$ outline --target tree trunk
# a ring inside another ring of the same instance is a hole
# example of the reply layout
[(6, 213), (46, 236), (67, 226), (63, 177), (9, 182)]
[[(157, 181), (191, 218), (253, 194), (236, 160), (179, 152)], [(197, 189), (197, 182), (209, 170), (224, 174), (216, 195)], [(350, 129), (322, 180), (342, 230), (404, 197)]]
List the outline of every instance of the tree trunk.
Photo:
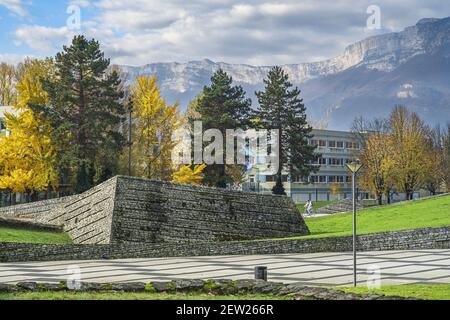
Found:
[(391, 203), (391, 195), (390, 194), (386, 194), (387, 200), (387, 204), (390, 205)]

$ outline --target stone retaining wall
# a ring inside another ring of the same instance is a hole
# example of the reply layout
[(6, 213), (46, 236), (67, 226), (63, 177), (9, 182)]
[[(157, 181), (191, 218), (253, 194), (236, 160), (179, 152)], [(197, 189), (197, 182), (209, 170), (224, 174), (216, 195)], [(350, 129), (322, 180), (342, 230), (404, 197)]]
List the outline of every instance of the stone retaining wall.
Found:
[(16, 218), (10, 219), (0, 218), (0, 227), (6, 227), (8, 228), (23, 229), (41, 231), (62, 233), (63, 232), (63, 228), (61, 226), (57, 226), (39, 223), (33, 222), (31, 222), (27, 220), (23, 220)]
[(68, 201), (64, 201), (50, 212), (44, 215), (40, 215), (36, 220), (41, 223), (44, 223), (64, 226), (64, 230), (68, 233), (73, 242), (79, 244), (109, 244), (111, 240), (111, 226), (114, 207), (114, 202), (116, 191), (116, 186), (117, 178), (113, 178), (104, 183), (93, 188), (82, 194), (71, 197)]
[(72, 200), (73, 196), (68, 196), (70, 197), (65, 197), (54, 199), (45, 200), (36, 202), (5, 207), (0, 207), (0, 217), (7, 218), (17, 218), (38, 219), (42, 216), (46, 216), (54, 210), (58, 208), (62, 204)]
[(277, 196), (248, 193), (213, 188), (195, 187), (128, 177), (117, 177), (115, 204), (112, 225), (112, 234), (111, 243), (158, 243), (175, 242), (179, 243), (209, 241), (231, 241), (289, 237), (307, 235), (309, 231), (291, 198)]
[[(5, 243), (0, 243), (0, 262), (50, 261), (65, 260), (90, 260), (113, 259), (170, 257), (198, 256), (237, 255), (272, 254), (331, 252), (350, 252), (352, 248), (352, 236), (338, 237), (297, 240), (270, 240), (239, 242), (207, 242), (194, 244), (124, 244), (102, 245), (52, 245)], [(442, 227), (390, 232), (358, 236), (358, 251), (364, 251), (410, 250), (425, 249), (450, 249), (450, 226)]]
[(310, 232), (291, 198), (240, 192), (221, 189), (188, 186), (131, 177), (117, 176), (80, 195), (67, 198), (1, 209), (0, 217), (12, 215), (31, 218), (36, 222), (57, 225), (62, 225), (73, 241), (78, 244), (122, 244), (163, 243), (183, 243), (190, 242), (248, 240), (289, 237), (306, 235)]

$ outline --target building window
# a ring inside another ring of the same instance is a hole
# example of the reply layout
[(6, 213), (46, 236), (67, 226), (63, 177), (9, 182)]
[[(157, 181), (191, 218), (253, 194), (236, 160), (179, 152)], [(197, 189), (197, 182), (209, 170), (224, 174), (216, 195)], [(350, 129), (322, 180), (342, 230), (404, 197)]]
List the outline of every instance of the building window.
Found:
[(336, 148), (336, 141), (329, 141), (328, 143), (328, 147), (331, 148)]
[(347, 149), (351, 149), (355, 150), (359, 149), (359, 144), (356, 142), (346, 142), (346, 147)]
[(318, 164), (321, 165), (327, 165), (327, 159), (322, 157), (321, 156), (318, 160)]
[(343, 166), (344, 164), (344, 159), (340, 158), (330, 158), (329, 161), (329, 165), (332, 166)]
[[(276, 182), (277, 178), (277, 176), (275, 175), (269, 175), (271, 176), (266, 176), (266, 182)], [(283, 175), (282, 178), (282, 182), (288, 182), (288, 177), (287, 175)]]
[(292, 182), (299, 183), (303, 183), (304, 181), (304, 179), (300, 176), (296, 175), (298, 176), (293, 176), (292, 178)]
[(312, 146), (319, 147), (326, 147), (326, 141), (324, 140), (312, 140), (311, 143)]
[(310, 176), (309, 180), (311, 184), (312, 183), (314, 184), (321, 183), (326, 183), (327, 181), (327, 176)]
[(343, 176), (329, 176), (328, 178), (328, 182), (331, 183), (344, 183), (345, 179), (345, 177)]
[(336, 147), (342, 149), (344, 148), (344, 142), (342, 141), (337, 141), (336, 143)]

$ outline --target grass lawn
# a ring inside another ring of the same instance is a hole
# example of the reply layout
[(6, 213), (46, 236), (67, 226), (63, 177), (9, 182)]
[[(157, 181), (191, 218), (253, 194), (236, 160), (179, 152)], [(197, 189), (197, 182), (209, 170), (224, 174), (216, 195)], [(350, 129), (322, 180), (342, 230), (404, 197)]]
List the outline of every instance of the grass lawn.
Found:
[(0, 227), (0, 242), (30, 243), (51, 244), (58, 244), (71, 243), (70, 237), (65, 233), (48, 232), (29, 230), (18, 229), (12, 228)]
[[(444, 196), (435, 198), (415, 201), (409, 203), (365, 209), (357, 214), (358, 234), (366, 234), (390, 231), (414, 229), (420, 228), (444, 226), (450, 225), (450, 196)], [(309, 218), (305, 219), (308, 226), (311, 232), (310, 236), (299, 238), (311, 238), (352, 235), (352, 213), (342, 213), (323, 217)]]
[(0, 300), (291, 300), (292, 298), (285, 296), (281, 297), (269, 295), (253, 295), (231, 296), (217, 296), (202, 294), (197, 295), (171, 294), (141, 293), (83, 293), (61, 292), (34, 292), (30, 293), (4, 293), (0, 294)]
[(417, 285), (406, 285), (388, 286), (384, 286), (380, 289), (370, 290), (366, 287), (348, 288), (336, 288), (343, 291), (348, 292), (359, 294), (366, 294), (370, 293), (377, 294), (383, 294), (389, 296), (397, 296), (404, 297), (417, 298), (431, 300), (450, 300), (450, 284)]
[[(313, 201), (313, 210), (317, 210), (323, 207), (334, 204), (339, 202), (341, 200), (335, 200), (331, 201), (317, 201), (319, 202)], [(299, 211), (303, 213), (305, 210), (304, 206), (306, 202), (305, 203), (301, 203), (297, 204), (297, 209), (298, 207)]]

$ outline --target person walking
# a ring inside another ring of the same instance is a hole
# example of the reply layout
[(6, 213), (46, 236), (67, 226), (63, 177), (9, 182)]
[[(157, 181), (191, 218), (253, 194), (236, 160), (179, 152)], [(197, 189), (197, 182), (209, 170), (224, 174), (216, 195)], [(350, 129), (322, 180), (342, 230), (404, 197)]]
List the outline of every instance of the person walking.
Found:
[(305, 216), (309, 216), (313, 214), (312, 213), (313, 205), (311, 200), (308, 200), (305, 205), (304, 208), (305, 206)]

